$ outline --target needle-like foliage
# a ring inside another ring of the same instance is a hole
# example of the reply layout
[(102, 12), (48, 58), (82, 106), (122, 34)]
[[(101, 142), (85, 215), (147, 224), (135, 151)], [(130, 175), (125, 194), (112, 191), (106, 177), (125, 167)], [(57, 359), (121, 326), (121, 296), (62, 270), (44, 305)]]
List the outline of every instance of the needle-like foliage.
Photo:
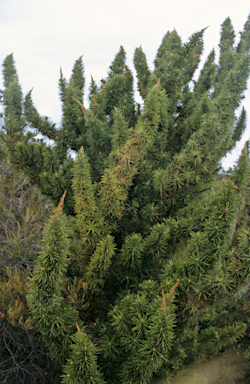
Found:
[[(248, 314), (250, 265), (249, 179), (250, 175), (249, 146), (247, 141), (236, 166), (227, 173), (219, 172), (221, 158), (237, 144), (246, 126), (246, 109), (237, 117), (250, 72), (250, 18), (248, 18), (238, 44), (229, 18), (222, 25), (219, 60), (216, 65), (215, 50), (211, 51), (195, 82), (194, 75), (201, 58), (205, 28), (194, 33), (185, 44), (175, 30), (165, 35), (156, 55), (153, 73), (149, 68), (142, 47), (135, 49), (134, 61), (138, 82), (138, 89), (145, 103), (139, 108), (134, 101), (132, 72), (127, 68), (125, 51), (122, 46), (110, 66), (107, 76), (98, 83), (91, 81), (88, 110), (83, 104), (84, 79), (82, 57), (76, 61), (69, 82), (60, 74), (59, 87), (62, 106), (62, 124), (58, 128), (46, 117), (40, 116), (34, 105), (31, 92), (23, 99), (12, 55), (8, 56), (3, 64), (4, 86), (5, 125), (1, 135), (9, 149), (11, 161), (25, 172), (33, 183), (58, 206), (47, 223), (42, 248), (28, 283), (28, 303), (35, 327), (40, 332), (63, 373), (62, 383), (69, 384), (83, 383), (96, 384), (106, 383), (141, 384), (151, 383), (156, 375), (165, 375), (169, 378), (199, 357), (212, 355), (233, 347), (247, 354), (250, 323)], [(37, 140), (31, 127), (53, 141), (52, 146), (44, 140)], [(74, 159), (68, 154), (75, 150)]]

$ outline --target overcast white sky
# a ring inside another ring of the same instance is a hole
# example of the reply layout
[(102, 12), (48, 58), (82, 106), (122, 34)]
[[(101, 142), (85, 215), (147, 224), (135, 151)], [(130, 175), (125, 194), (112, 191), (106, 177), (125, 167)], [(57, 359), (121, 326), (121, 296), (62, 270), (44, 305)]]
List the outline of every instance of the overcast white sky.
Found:
[[(89, 95), (88, 90), (91, 74), (97, 82), (106, 75), (109, 67), (121, 44), (127, 53), (127, 64), (134, 74), (133, 59), (134, 50), (141, 45), (146, 54), (149, 66), (153, 69), (153, 61), (162, 39), (166, 32), (175, 28), (185, 42), (193, 32), (209, 26), (205, 33), (205, 47), (203, 56), (204, 60), (213, 47), (218, 51), (221, 23), (229, 16), (232, 21), (236, 34), (243, 29), (244, 24), (250, 12), (250, 0), (229, 1), (209, 0), (128, 0), (124, 1), (114, 0), (0, 0), (0, 34), (1, 38), (0, 60), (1, 64), (7, 55), (13, 52), (24, 95), (33, 87), (33, 99), (39, 112), (43, 115), (49, 116), (54, 122), (60, 122), (61, 116), (60, 103), (58, 93), (58, 80), (61, 65), (65, 77), (69, 78), (75, 60), (83, 55), (86, 81), (85, 96)], [(244, 102), (248, 115), (247, 131), (238, 147), (222, 164), (226, 168), (232, 165), (233, 161), (237, 158), (244, 143), (250, 136), (250, 81)]]

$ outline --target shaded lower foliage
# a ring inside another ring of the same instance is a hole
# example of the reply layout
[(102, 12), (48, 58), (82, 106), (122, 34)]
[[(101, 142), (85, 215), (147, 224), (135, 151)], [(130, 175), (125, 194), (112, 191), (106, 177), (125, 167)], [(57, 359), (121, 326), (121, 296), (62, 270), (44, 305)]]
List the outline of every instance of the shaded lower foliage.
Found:
[(60, 377), (49, 354), (48, 350), (44, 344), (39, 333), (33, 330), (28, 330), (19, 326), (13, 326), (6, 320), (0, 319), (0, 354), (1, 358), (0, 365), (0, 382), (3, 384), (19, 384), (23, 383), (50, 384), (60, 383)]

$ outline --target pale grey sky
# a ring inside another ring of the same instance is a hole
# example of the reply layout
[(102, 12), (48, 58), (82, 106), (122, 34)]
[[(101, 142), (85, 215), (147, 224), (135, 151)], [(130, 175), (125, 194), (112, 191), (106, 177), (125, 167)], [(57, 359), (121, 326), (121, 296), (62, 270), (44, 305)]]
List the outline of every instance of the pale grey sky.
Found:
[[(211, 0), (128, 0), (124, 1), (112, 0), (0, 0), (0, 34), (2, 38), (0, 54), (0, 63), (9, 54), (13, 52), (22, 89), (25, 95), (33, 86), (33, 99), (39, 112), (43, 115), (49, 116), (54, 122), (60, 122), (61, 114), (58, 92), (58, 80), (61, 65), (65, 77), (69, 78), (75, 60), (83, 55), (86, 83), (84, 96), (88, 96), (88, 90), (91, 74), (97, 82), (106, 75), (109, 67), (121, 44), (127, 53), (127, 64), (136, 77), (132, 61), (135, 48), (141, 46), (146, 54), (149, 66), (153, 69), (153, 60), (163, 37), (167, 31), (175, 28), (184, 42), (194, 32), (208, 26), (204, 39), (205, 47), (203, 55), (204, 60), (213, 47), (218, 51), (221, 23), (229, 16), (232, 21), (236, 34), (243, 29), (244, 24), (250, 12), (250, 0), (227, 1)], [(244, 105), (248, 113), (247, 131), (237, 149), (223, 161), (223, 167), (228, 168), (238, 156), (244, 143), (250, 136), (250, 81)]]

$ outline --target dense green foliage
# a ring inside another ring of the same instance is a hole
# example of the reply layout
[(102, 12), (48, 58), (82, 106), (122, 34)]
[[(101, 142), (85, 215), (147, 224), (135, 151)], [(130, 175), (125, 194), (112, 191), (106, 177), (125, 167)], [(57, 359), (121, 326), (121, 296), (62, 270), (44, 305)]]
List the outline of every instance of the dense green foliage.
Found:
[[(156, 54), (154, 72), (150, 71), (142, 47), (135, 49), (134, 62), (138, 80), (138, 89), (144, 101), (143, 106), (136, 105), (133, 93), (133, 77), (125, 62), (126, 55), (122, 46), (110, 67), (107, 77), (98, 84), (92, 79), (89, 96), (90, 107), (86, 109), (83, 102), (84, 79), (82, 58), (76, 60), (69, 82), (60, 73), (59, 86), (62, 108), (62, 120), (60, 128), (37, 112), (30, 92), (23, 98), (12, 55), (7, 56), (3, 64), (4, 88), (3, 94), (4, 120), (1, 136), (6, 145), (11, 162), (22, 171), (44, 196), (49, 197), (56, 206), (46, 223), (42, 244), (28, 282), (27, 304), (30, 312), (30, 321), (41, 335), (62, 375), (62, 383), (73, 384), (81, 383), (98, 384), (105, 383), (148, 384), (157, 376), (165, 375), (169, 378), (199, 357), (212, 355), (233, 347), (245, 354), (249, 353), (248, 335), (250, 328), (248, 295), (250, 267), (249, 188), (250, 164), (247, 142), (236, 167), (227, 174), (220, 174), (220, 160), (239, 140), (245, 128), (246, 112), (243, 108), (238, 120), (237, 115), (250, 71), (250, 16), (237, 46), (230, 18), (222, 24), (219, 61), (216, 65), (214, 50), (209, 54), (197, 81), (192, 80), (202, 55), (204, 30), (194, 33), (184, 45), (175, 30), (166, 34)], [(50, 146), (45, 139), (35, 139), (36, 132), (54, 141)], [(69, 155), (70, 150), (77, 154), (76, 161)]]

